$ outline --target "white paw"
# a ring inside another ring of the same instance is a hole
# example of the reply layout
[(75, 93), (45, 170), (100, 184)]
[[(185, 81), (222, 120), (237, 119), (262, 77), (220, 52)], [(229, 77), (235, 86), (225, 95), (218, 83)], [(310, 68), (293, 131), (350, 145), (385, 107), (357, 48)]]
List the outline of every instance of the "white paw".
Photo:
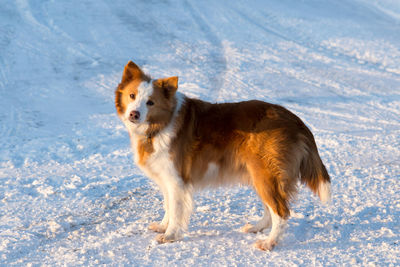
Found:
[(240, 229), (241, 232), (248, 233), (256, 233), (260, 231), (260, 229), (258, 229), (254, 226), (251, 224), (248, 223), (246, 224), (242, 227)]
[(165, 234), (161, 234), (157, 235), (155, 239), (159, 244), (170, 243), (178, 240), (177, 236), (174, 234), (167, 235)]
[(271, 251), (277, 244), (276, 240), (269, 240), (268, 238), (265, 240), (259, 240), (253, 245), (257, 248), (261, 250), (267, 251)]
[(148, 227), (148, 229), (153, 231), (156, 232), (161, 233), (165, 233), (165, 232), (167, 228), (167, 226), (162, 224), (156, 223), (158, 222), (155, 222), (151, 223)]

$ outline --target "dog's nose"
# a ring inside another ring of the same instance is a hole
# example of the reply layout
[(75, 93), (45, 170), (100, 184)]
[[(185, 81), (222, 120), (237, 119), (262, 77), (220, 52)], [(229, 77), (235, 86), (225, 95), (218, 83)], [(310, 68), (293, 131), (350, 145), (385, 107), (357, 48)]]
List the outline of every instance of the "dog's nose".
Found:
[(129, 116), (129, 120), (132, 122), (137, 122), (139, 120), (140, 116), (140, 112), (138, 111), (131, 111)]

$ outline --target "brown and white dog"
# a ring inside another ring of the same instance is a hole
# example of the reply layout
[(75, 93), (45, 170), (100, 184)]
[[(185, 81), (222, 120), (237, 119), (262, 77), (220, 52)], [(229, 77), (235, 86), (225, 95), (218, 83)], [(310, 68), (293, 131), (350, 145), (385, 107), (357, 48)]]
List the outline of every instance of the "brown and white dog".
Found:
[(299, 181), (305, 184), (325, 202), (330, 200), (330, 178), (320, 158), (313, 135), (303, 122), (295, 115), (281, 106), (255, 100), (236, 103), (213, 104), (196, 99), (188, 98), (178, 91), (178, 77), (151, 79), (131, 60), (125, 67), (121, 82), (115, 92), (115, 104), (119, 116), (129, 131), (135, 163), (160, 187), (163, 194), (165, 214), (161, 222), (150, 224), (149, 228), (160, 233), (156, 238), (159, 243), (171, 242), (180, 239), (187, 228), (192, 208), (193, 192), (204, 187), (238, 183), (252, 186), (259, 196), (264, 206), (264, 217), (254, 225), (247, 224), (241, 229), (245, 232), (259, 232), (270, 226), (271, 231), (267, 239), (256, 241), (256, 247), (265, 250), (271, 250), (276, 244), (290, 213), (289, 203), (295, 194)]

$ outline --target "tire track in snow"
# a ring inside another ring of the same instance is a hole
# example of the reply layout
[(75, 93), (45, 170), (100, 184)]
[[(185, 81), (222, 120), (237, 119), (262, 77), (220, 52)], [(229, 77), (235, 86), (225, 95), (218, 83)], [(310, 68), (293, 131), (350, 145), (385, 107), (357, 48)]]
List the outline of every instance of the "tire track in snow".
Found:
[[(86, 46), (74, 38), (64, 30), (56, 25), (53, 18), (49, 14), (45, 8), (41, 8), (41, 5), (45, 5), (47, 3), (41, 3), (33, 8), (40, 10), (39, 12), (33, 12), (35, 11), (29, 4), (26, 0), (17, 0), (17, 7), (20, 13), (28, 25), (35, 25), (40, 33), (51, 41), (53, 41), (62, 46), (66, 52), (80, 58), (81, 61), (87, 60), (91, 62), (92, 65), (97, 64), (100, 57), (95, 51), (87, 49)], [(40, 19), (36, 18), (35, 13), (41, 14)], [(44, 56), (50, 57), (49, 53)], [(36, 49), (34, 46), (30, 49)], [(96, 5), (100, 5), (99, 1)], [(61, 43), (60, 39), (64, 40)]]
[[(9, 101), (10, 97), (10, 90), (13, 90), (11, 85), (9, 77), (12, 77), (11, 73), (10, 62), (6, 62), (10, 57), (10, 46), (12, 46), (15, 39), (16, 31), (16, 14), (11, 11), (8, 11), (12, 14), (0, 14), (3, 16), (12, 18), (14, 20), (6, 21), (5, 25), (0, 25), (0, 104), (5, 112), (0, 114), (0, 147), (5, 148), (9, 151), (12, 147), (10, 140), (16, 133), (17, 129), (15, 121), (16, 121), (16, 116), (15, 106)], [(8, 155), (2, 155), (0, 157), (1, 161), (3, 156), (5, 160), (8, 160)], [(5, 8), (3, 12), (4, 12), (8, 9)]]
[[(299, 27), (293, 28), (275, 29), (274, 26), (279, 25), (279, 23), (275, 15), (264, 11), (259, 11), (261, 16), (251, 17), (246, 15), (243, 10), (238, 10), (236, 7), (231, 9), (243, 19), (263, 31), (285, 41), (291, 42), (323, 56), (327, 56), (327, 57), (343, 64), (344, 61), (347, 64), (352, 63), (359, 67), (366, 67), (380, 73), (389, 73), (396, 77), (400, 77), (398, 73), (386, 69), (382, 64), (364, 61), (363, 63), (359, 63), (360, 59), (355, 56), (343, 53), (343, 52), (337, 49), (331, 49), (325, 46), (321, 43), (316, 43), (303, 31), (299, 31)], [(268, 25), (261, 25), (258, 21), (264, 21), (266, 17), (268, 21)]]
[(7, 63), (5, 58), (8, 56), (8, 48), (12, 42), (12, 41), (15, 37), (15, 26), (14, 26), (10, 24), (5, 24), (7, 25), (0, 25), (0, 79), (0, 85), (1, 91), (5, 91), (6, 84), (8, 83), (9, 72)]
[(184, 0), (183, 3), (184, 7), (189, 11), (192, 17), (195, 22), (199, 27), (203, 33), (210, 42), (217, 50), (209, 51), (211, 55), (209, 55), (212, 59), (212, 66), (210, 66), (211, 69), (215, 69), (214, 75), (210, 78), (211, 90), (215, 92), (210, 100), (214, 101), (217, 100), (223, 88), (224, 82), (226, 78), (225, 75), (227, 71), (227, 60), (225, 56), (225, 51), (224, 46), (221, 40), (216, 33), (212, 26), (208, 23), (204, 17), (193, 5), (193, 4), (186, 0)]
[[(263, 13), (263, 18), (258, 20), (248, 15), (242, 10), (232, 7), (232, 11), (234, 12), (245, 21), (249, 22), (249, 25), (253, 25), (258, 28), (263, 32), (273, 36), (284, 41), (293, 43), (301, 47), (309, 49), (315, 52), (320, 53), (322, 49), (315, 48), (303, 37), (298, 37), (300, 36), (298, 32), (290, 32), (290, 34), (285, 34), (280, 31), (275, 30), (272, 26), (274, 25), (278, 25), (279, 23), (275, 15)], [(328, 81), (324, 79), (316, 79), (316, 77), (312, 75), (308, 75), (304, 76), (304, 73), (300, 73), (293, 68), (284, 68), (280, 71), (288, 76), (296, 79), (313, 86), (320, 87), (324, 84), (328, 88), (330, 92), (339, 97), (343, 96), (334, 90), (342, 87), (341, 91), (345, 91), (349, 89), (349, 87), (342, 84), (337, 81)], [(268, 25), (263, 25), (257, 21), (264, 21), (266, 17), (268, 21)], [(287, 50), (287, 53), (294, 54), (293, 52)], [(292, 38), (288, 36), (294, 36), (297, 38)]]
[(48, 27), (38, 22), (31, 12), (31, 8), (28, 1), (26, 0), (16, 0), (15, 3), (16, 3), (16, 7), (18, 11), (21, 15), (24, 20), (30, 25), (34, 25), (38, 30), (44, 34), (50, 34), (51, 32)]

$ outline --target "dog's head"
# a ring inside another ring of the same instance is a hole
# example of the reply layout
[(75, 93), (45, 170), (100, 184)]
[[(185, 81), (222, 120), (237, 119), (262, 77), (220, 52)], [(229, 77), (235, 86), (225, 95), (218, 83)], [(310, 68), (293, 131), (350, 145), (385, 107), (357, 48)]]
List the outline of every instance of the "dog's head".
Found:
[(123, 73), (121, 82), (115, 92), (115, 103), (118, 115), (132, 133), (140, 135), (152, 136), (167, 126), (171, 119), (177, 102), (175, 94), (178, 87), (178, 76), (153, 80), (147, 75), (134, 63), (131, 60), (125, 67)]

